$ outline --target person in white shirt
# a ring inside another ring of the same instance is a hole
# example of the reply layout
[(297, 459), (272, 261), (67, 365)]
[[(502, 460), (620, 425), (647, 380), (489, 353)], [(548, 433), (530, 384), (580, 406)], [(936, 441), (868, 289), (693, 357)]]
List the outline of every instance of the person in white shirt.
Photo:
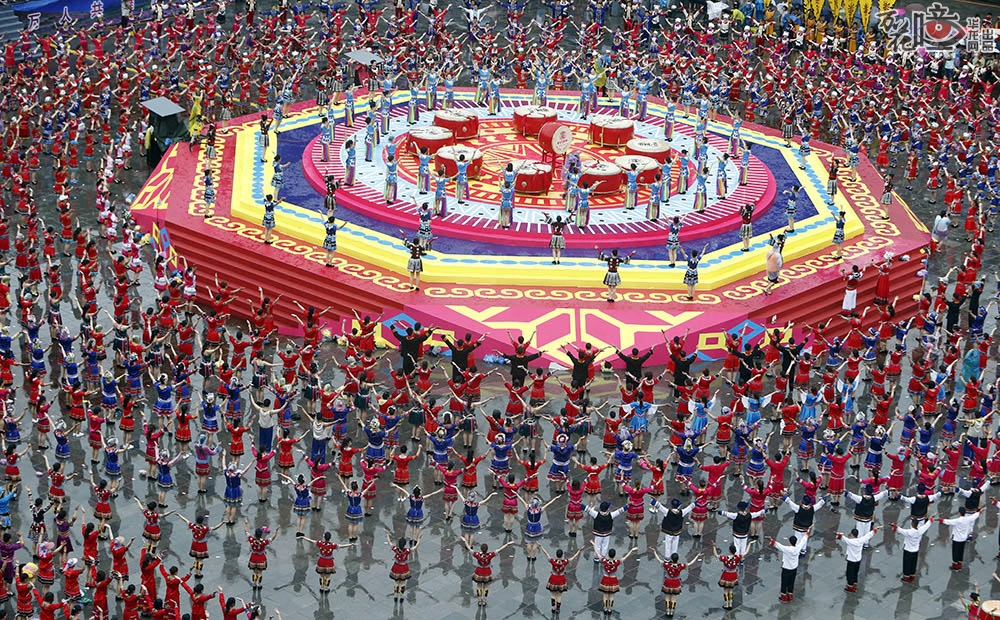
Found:
[(850, 492), (846, 493), (848, 499), (855, 503), (855, 508), (854, 512), (855, 524), (859, 536), (863, 537), (871, 530), (874, 517), (874, 510), (878, 503), (888, 495), (888, 490), (881, 491), (877, 494), (873, 493), (873, 486), (869, 484), (865, 486), (861, 495)]
[(679, 538), (683, 530), (685, 519), (691, 512), (694, 506), (693, 502), (684, 508), (680, 508), (681, 502), (676, 498), (671, 500), (669, 509), (665, 504), (657, 502), (656, 498), (651, 498), (650, 503), (652, 512), (659, 511), (663, 516), (661, 527), (661, 531), (664, 535), (664, 557), (669, 558), (678, 551)]
[(843, 589), (848, 592), (856, 592), (859, 573), (863, 550), (877, 531), (877, 528), (870, 529), (863, 535), (859, 535), (859, 529), (854, 528), (847, 537), (841, 532), (837, 532), (837, 539), (843, 543), (845, 556), (847, 561), (846, 574), (845, 573), (847, 583)]
[(947, 240), (951, 221), (947, 214), (947, 211), (943, 210), (935, 217), (932, 227), (931, 236), (931, 253), (939, 250), (941, 245)]
[(893, 530), (903, 536), (903, 568), (902, 581), (907, 582), (914, 582), (917, 570), (918, 556), (923, 536), (930, 527), (932, 520), (928, 519), (922, 521), (918, 519), (911, 519), (911, 528), (900, 528), (897, 524), (893, 524)]
[(770, 539), (770, 545), (780, 552), (782, 556), (781, 587), (779, 600), (783, 602), (789, 602), (793, 600), (794, 588), (799, 560), (800, 553), (804, 548), (806, 541), (805, 536), (801, 541), (794, 535), (788, 538), (789, 545), (785, 545), (777, 542), (774, 538)]
[(585, 509), (588, 515), (594, 519), (593, 532), (594, 537), (593, 546), (595, 551), (594, 562), (599, 562), (607, 556), (610, 543), (610, 537), (612, 532), (613, 520), (625, 512), (626, 509), (625, 505), (614, 511), (610, 511), (610, 502), (605, 501), (600, 504), (599, 510), (590, 505)]
[(951, 531), (952, 547), (952, 559), (951, 570), (961, 570), (963, 566), (964, 554), (965, 546), (971, 535), (975, 522), (981, 513), (977, 511), (968, 511), (964, 505), (959, 508), (959, 517), (944, 519), (939, 519), (939, 522), (950, 527)]
[(717, 513), (733, 521), (732, 527), (733, 545), (736, 549), (735, 553), (742, 558), (747, 552), (749, 534), (753, 520), (762, 517), (766, 512), (766, 508), (755, 512), (749, 512), (749, 504), (742, 500), (737, 506), (737, 512), (721, 511)]
[(926, 520), (928, 512), (929, 505), (936, 502), (941, 496), (941, 492), (938, 491), (932, 494), (927, 494), (925, 485), (919, 482), (914, 496), (901, 496), (899, 499), (910, 506), (910, 518), (921, 521)]
[(809, 496), (804, 496), (801, 504), (797, 504), (790, 499), (787, 494), (781, 498), (795, 513), (793, 520), (793, 528), (801, 541), (800, 550), (801, 556), (806, 554), (806, 548), (811, 531), (814, 522), (815, 512), (821, 509), (826, 503), (826, 497), (822, 498), (814, 503)]

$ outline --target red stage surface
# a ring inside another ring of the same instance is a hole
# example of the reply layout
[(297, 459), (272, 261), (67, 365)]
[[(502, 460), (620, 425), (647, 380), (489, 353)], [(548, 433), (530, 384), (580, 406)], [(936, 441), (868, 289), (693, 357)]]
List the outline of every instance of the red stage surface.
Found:
[[(561, 210), (565, 204), (561, 174), (557, 168), (548, 195), (518, 195), (515, 200), (515, 211), (539, 211), (538, 216), (514, 223), (510, 231), (501, 231), (496, 218), (456, 211), (434, 222), (435, 234), (493, 243), (497, 234), (503, 234), (507, 245), (543, 247), (549, 240), (549, 229), (540, 215), (542, 210)], [(478, 135), (459, 142), (462, 147), (475, 148), (483, 153), (482, 171), (470, 185), (470, 200), (499, 205), (503, 168), (508, 162), (528, 160), (543, 161), (544, 154), (535, 137), (523, 137), (515, 127), (514, 118), (485, 118), (478, 123)], [(763, 216), (774, 203), (778, 189), (767, 168), (752, 156), (752, 177), (746, 186), (738, 186), (734, 178), (730, 183), (734, 190), (725, 200), (708, 206), (704, 213), (688, 213), (685, 217), (682, 240), (702, 239), (739, 227), (739, 207), (749, 202), (756, 204), (755, 219)], [(630, 246), (636, 247), (666, 244), (670, 219), (666, 213), (656, 222), (646, 220), (641, 214), (649, 197), (649, 189), (640, 184), (637, 203), (641, 206), (633, 217), (605, 224), (593, 223), (584, 230), (572, 227), (566, 231), (567, 247), (578, 248), (615, 244), (627, 233)], [(409, 227), (417, 216), (419, 204), (428, 200), (401, 192), (401, 197), (389, 209), (381, 199), (381, 187), (359, 184), (342, 188), (337, 195), (339, 204), (397, 227)], [(614, 148), (588, 143), (589, 125), (570, 120), (568, 103), (553, 102), (562, 113), (564, 123), (574, 131), (573, 149), (581, 153), (585, 162), (590, 158), (610, 162), (631, 153), (627, 148)], [(325, 179), (329, 174), (341, 179), (346, 172), (340, 160), (322, 161), (322, 148), (318, 136), (306, 149), (308, 156), (302, 163), (306, 178), (320, 192), (325, 191)], [(415, 152), (409, 148), (410, 136), (403, 134), (395, 138), (400, 180), (416, 184), (418, 163)], [(611, 196), (595, 189), (590, 201), (593, 220), (603, 210), (624, 208), (624, 193), (615, 190)], [(709, 145), (722, 153), (727, 147), (727, 140), (717, 134), (708, 134)], [(679, 154), (675, 149), (671, 194), (678, 194)], [(342, 130), (331, 148), (337, 151), (350, 136), (358, 143), (358, 137)], [(692, 196), (697, 164), (692, 161), (687, 167), (690, 180), (688, 196)], [(715, 195), (715, 181), (713, 176), (709, 181), (709, 193)], [(662, 119), (649, 118), (650, 124), (662, 126)], [(689, 129), (677, 128), (678, 134)]]
[[(822, 228), (790, 238), (780, 282), (770, 297), (763, 296), (763, 245), (746, 256), (723, 246), (708, 252), (715, 264), (702, 270), (702, 282), (693, 301), (688, 301), (680, 280), (684, 269), (664, 270), (659, 261), (639, 261), (622, 269), (621, 299), (615, 305), (604, 301), (600, 265), (592, 259), (577, 259), (573, 265), (550, 266), (546, 260), (514, 256), (492, 259), (493, 268), (475, 265), (476, 257), (437, 254), (425, 259), (425, 281), (420, 292), (408, 291), (405, 252), (383, 235), (354, 222), (346, 229), (332, 267), (323, 267), (324, 258), (308, 208), (295, 216), (282, 213), (272, 246), (262, 245), (261, 210), (243, 181), (260, 183), (248, 160), (256, 136), (255, 116), (232, 120), (220, 135), (218, 159), (207, 160), (202, 149), (178, 145), (171, 148), (133, 203), (133, 214), (144, 228), (167, 227), (174, 250), (198, 267), (204, 284), (214, 275), (252, 292), (260, 285), (268, 296), (284, 295), (276, 309), (283, 331), (296, 332), (291, 299), (318, 307), (333, 306), (332, 334), (350, 330), (354, 310), (369, 315), (442, 326), (457, 333), (490, 333), (485, 349), (508, 349), (506, 332), (536, 334), (532, 344), (554, 362), (565, 360), (558, 348), (564, 344), (589, 342), (597, 346), (657, 347), (654, 363), (666, 361), (662, 335), (699, 334), (687, 344), (707, 360), (724, 356), (724, 332), (746, 326), (747, 335), (756, 337), (773, 324), (814, 322), (838, 315), (843, 293), (840, 268), (882, 262), (885, 252), (913, 257), (908, 263), (895, 259), (891, 272), (891, 293), (900, 297), (896, 310), (904, 316), (916, 307), (911, 297), (920, 289), (918, 252), (930, 242), (927, 232), (906, 206), (895, 200), (889, 208), (891, 219), (883, 222), (877, 196), (869, 187), (881, 192), (882, 182), (872, 165), (863, 160), (857, 182), (842, 182), (836, 208), (849, 209), (856, 228), (844, 245), (845, 262), (834, 259), (829, 243), (808, 244), (830, 232)], [(206, 219), (200, 170), (212, 168), (220, 182), (213, 212)], [(820, 173), (838, 149), (813, 142), (812, 174)], [(281, 127), (309, 124), (316, 109), (300, 103)], [(872, 301), (876, 277), (870, 271), (862, 280), (858, 298), (859, 310)], [(548, 234), (526, 227), (517, 234), (517, 244), (526, 236), (547, 247)], [(772, 130), (745, 124), (744, 129), (780, 141)], [(492, 243), (515, 243), (514, 235), (499, 237), (493, 232)], [(480, 123), (480, 134), (490, 135), (491, 119)], [(834, 326), (844, 333), (847, 322), (837, 320)], [(722, 226), (705, 215), (705, 226)], [(373, 199), (365, 208), (374, 213), (378, 206)], [(595, 240), (580, 232), (580, 244)], [(639, 246), (628, 238), (621, 246)], [(660, 234), (641, 230), (635, 236)], [(235, 304), (237, 313), (249, 306)], [(362, 96), (357, 105), (368, 107)]]

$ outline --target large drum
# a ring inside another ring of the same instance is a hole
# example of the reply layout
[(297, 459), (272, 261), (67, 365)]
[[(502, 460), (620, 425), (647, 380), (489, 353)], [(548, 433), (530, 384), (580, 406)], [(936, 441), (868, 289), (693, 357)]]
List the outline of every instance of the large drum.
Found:
[(479, 119), (474, 113), (467, 111), (455, 109), (449, 110), (441, 110), (434, 112), (434, 125), (448, 129), (452, 131), (455, 140), (467, 140), (478, 136), (478, 129)]
[(590, 123), (589, 136), (591, 142), (604, 146), (620, 147), (626, 144), (634, 137), (634, 122), (630, 119), (609, 115), (599, 114), (593, 116)]
[(624, 176), (620, 168), (615, 163), (590, 159), (581, 161), (581, 175), (579, 179), (580, 186), (586, 184), (593, 187), (595, 183), (600, 182), (599, 186), (592, 190), (592, 194), (613, 194), (618, 192), (624, 180)]
[(512, 162), (517, 173), (515, 180), (515, 192), (523, 194), (544, 194), (548, 192), (552, 183), (553, 169), (551, 165), (535, 161), (517, 161)]
[(614, 163), (624, 172), (630, 169), (632, 164), (635, 163), (639, 174), (637, 178), (638, 183), (647, 185), (653, 183), (660, 170), (660, 165), (656, 160), (650, 157), (635, 155), (626, 155), (615, 159)]
[(538, 141), (543, 153), (561, 156), (566, 154), (572, 145), (573, 139), (573, 134), (572, 130), (569, 126), (556, 122), (550, 122), (542, 126), (538, 134)]
[(418, 154), (422, 148), (427, 147), (429, 154), (435, 154), (441, 147), (452, 145), (455, 143), (453, 132), (449, 129), (435, 126), (421, 126), (409, 130), (409, 146), (411, 151)]
[(467, 175), (470, 179), (477, 178), (481, 173), (483, 162), (483, 153), (480, 151), (471, 147), (457, 145), (455, 146), (446, 146), (439, 149), (435, 155), (435, 170), (444, 167), (446, 176), (452, 177), (456, 176), (458, 171), (456, 163), (458, 159), (459, 155), (464, 155), (465, 160), (469, 161), (470, 165), (467, 169)]
[(663, 140), (644, 138), (634, 138), (626, 143), (626, 153), (629, 155), (639, 155), (649, 157), (655, 160), (660, 164), (663, 164), (669, 156), (671, 151), (670, 144)]
[(558, 116), (556, 110), (545, 106), (525, 105), (517, 107), (513, 110), (513, 123), (516, 131), (524, 136), (530, 136), (539, 135), (541, 129), (546, 124), (557, 120)]
[(979, 620), (1000, 620), (1000, 600), (987, 600), (982, 602), (980, 609), (979, 616)]

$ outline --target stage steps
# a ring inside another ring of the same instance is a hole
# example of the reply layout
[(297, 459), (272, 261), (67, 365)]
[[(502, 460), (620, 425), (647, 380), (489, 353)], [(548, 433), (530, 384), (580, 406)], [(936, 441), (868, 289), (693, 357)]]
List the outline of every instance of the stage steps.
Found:
[[(174, 226), (170, 231), (172, 242), (179, 254), (202, 269), (198, 301), (208, 303), (204, 285), (211, 286), (215, 273), (235, 287), (242, 287), (241, 299), (251, 295), (256, 301), (258, 284), (270, 298), (283, 295), (276, 308), (275, 318), (281, 333), (294, 334), (301, 332), (291, 313), (303, 314), (291, 303), (293, 299), (305, 306), (320, 308), (333, 306), (326, 318), (334, 334), (349, 326), (354, 310), (363, 315), (390, 317), (405, 311), (430, 324), (434, 321), (433, 306), (428, 307), (419, 296), (408, 301), (422, 305), (420, 312), (384, 294), (383, 289), (335, 272), (315, 274), (303, 269), (298, 258), (248, 240), (243, 252), (233, 253), (231, 246), (219, 247), (214, 237), (199, 230)], [(849, 322), (840, 318), (844, 287), (840, 280), (829, 281), (812, 296), (799, 290), (812, 287), (797, 280), (778, 288), (771, 298), (754, 297), (750, 302), (758, 307), (748, 312), (748, 318), (762, 328), (781, 327), (791, 320), (796, 323), (797, 340), (801, 341), (801, 327), (806, 323), (814, 324), (832, 318), (827, 338), (846, 336)], [(895, 262), (890, 275), (890, 291), (899, 297), (896, 307), (898, 320), (915, 314), (917, 304), (912, 297), (920, 290), (921, 280), (914, 275), (920, 265), (918, 260)], [(870, 267), (862, 280), (858, 293), (857, 311), (861, 311), (874, 300), (877, 272)], [(667, 354), (661, 338), (638, 344), (642, 346), (653, 346), (655, 363), (664, 363)], [(481, 334), (481, 326), (458, 323), (446, 326), (458, 332), (470, 331)], [(249, 319), (250, 305), (242, 302), (233, 305), (234, 315)], [(880, 313), (872, 306), (864, 323), (865, 329), (877, 325)], [(506, 350), (504, 338), (488, 339), (489, 350), (497, 347)], [(683, 335), (683, 325), (678, 325), (669, 335)], [(731, 329), (736, 325), (717, 325), (715, 329)], [(621, 342), (619, 346), (633, 346), (631, 342)]]
[[(256, 306), (258, 297), (257, 287), (262, 286), (265, 295), (273, 298), (282, 295), (275, 309), (275, 319), (281, 333), (293, 334), (301, 330), (291, 314), (295, 313), (304, 318), (303, 313), (291, 301), (297, 301), (307, 308), (311, 305), (319, 310), (331, 305), (331, 311), (324, 317), (334, 333), (339, 333), (341, 321), (353, 320), (353, 309), (360, 314), (375, 317), (384, 312), (389, 316), (402, 309), (401, 305), (380, 296), (363, 286), (363, 282), (348, 277), (338, 278), (332, 269), (329, 274), (316, 274), (304, 278), (305, 271), (290, 262), (283, 252), (250, 241), (245, 251), (234, 255), (231, 246), (220, 246), (214, 237), (197, 230), (178, 226), (170, 228), (171, 243), (189, 264), (199, 266), (201, 276), (197, 300), (206, 304), (209, 300), (204, 286), (214, 289), (214, 273), (234, 287), (243, 287), (239, 298), (252, 297)], [(240, 301), (232, 305), (233, 314), (241, 318), (249, 318), (251, 310), (247, 303)]]
[[(781, 287), (777, 288), (771, 302), (766, 302), (750, 314), (750, 318), (765, 327), (779, 327), (793, 320), (800, 329), (805, 322), (814, 325), (832, 318), (827, 338), (837, 336), (844, 337), (849, 330), (849, 322), (840, 318), (845, 287), (842, 281), (836, 280), (817, 288), (815, 294), (797, 290), (815, 288), (815, 284), (796, 281), (786, 286), (795, 287), (781, 295)], [(919, 304), (912, 298), (920, 291), (922, 280), (915, 275), (921, 266), (919, 260), (922, 255), (916, 254), (917, 258), (905, 262), (895, 261), (890, 272), (890, 296), (899, 298), (895, 306), (897, 320), (914, 315)], [(880, 314), (873, 304), (877, 279), (877, 269), (869, 267), (862, 278), (857, 297), (856, 311), (861, 314), (866, 306), (872, 306), (864, 322), (864, 329), (878, 325)], [(847, 262), (844, 267), (849, 270), (851, 263)]]

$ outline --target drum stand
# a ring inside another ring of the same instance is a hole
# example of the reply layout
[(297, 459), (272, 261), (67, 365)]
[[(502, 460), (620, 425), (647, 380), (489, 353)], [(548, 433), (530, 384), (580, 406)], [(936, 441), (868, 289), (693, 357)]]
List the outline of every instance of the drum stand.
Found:
[(562, 159), (564, 165), (566, 154), (560, 155), (553, 152), (545, 151), (542, 155), (541, 162), (552, 165), (553, 176), (556, 170), (561, 170), (562, 166), (558, 164), (559, 160)]

